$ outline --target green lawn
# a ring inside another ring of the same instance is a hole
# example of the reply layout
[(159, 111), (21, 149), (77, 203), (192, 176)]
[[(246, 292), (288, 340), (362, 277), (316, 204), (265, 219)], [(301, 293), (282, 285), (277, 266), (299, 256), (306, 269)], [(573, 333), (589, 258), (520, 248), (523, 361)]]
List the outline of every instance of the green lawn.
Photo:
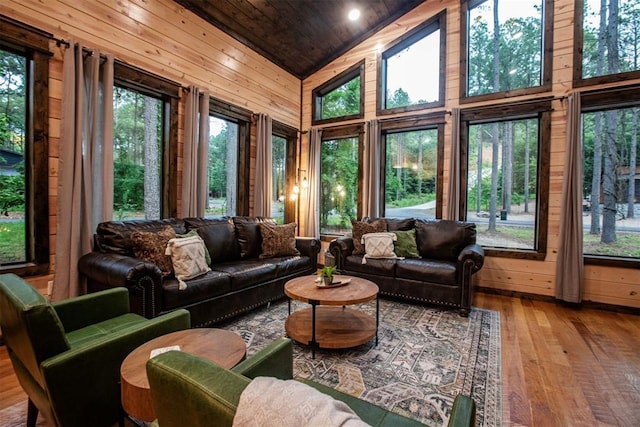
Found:
[(24, 261), (26, 256), (25, 251), (25, 224), (23, 220), (18, 220), (14, 221), (0, 221), (0, 264)]

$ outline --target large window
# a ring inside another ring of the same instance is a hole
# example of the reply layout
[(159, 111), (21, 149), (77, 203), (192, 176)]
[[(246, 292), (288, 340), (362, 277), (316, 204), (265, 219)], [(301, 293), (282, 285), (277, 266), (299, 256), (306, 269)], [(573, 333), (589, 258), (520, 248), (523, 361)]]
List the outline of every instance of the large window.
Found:
[(575, 30), (575, 67), (574, 79), (576, 85), (613, 81), (640, 77), (640, 64), (639, 60), (640, 44), (640, 38), (637, 34), (640, 30), (640, 0), (586, 0), (576, 1)]
[(47, 273), (49, 269), (49, 234), (47, 161), (48, 151), (48, 61), (49, 57), (48, 48), (51, 35), (0, 17), (0, 117), (0, 272), (12, 272), (20, 274), (38, 274)]
[(446, 15), (444, 12), (424, 23), (395, 42), (382, 53), (379, 58), (378, 89), (378, 113), (389, 113), (443, 105), (444, 91), (445, 43), (445, 29)]
[(469, 0), (463, 1), (462, 14), (462, 28), (464, 33), (461, 40), (463, 56), (461, 67), (462, 79), (461, 98), (485, 95), (484, 98), (496, 98), (498, 93), (510, 95), (516, 95), (550, 89), (551, 75), (551, 56), (543, 53), (551, 51), (552, 41), (552, 16), (553, 2), (549, 0)]
[(351, 230), (351, 221), (359, 217), (359, 200), (360, 190), (358, 181), (360, 158), (360, 137), (354, 126), (349, 129), (342, 129), (332, 133), (324, 129), (321, 152), (320, 209), (320, 234), (342, 235)]
[(542, 102), (531, 108), (540, 109), (538, 113), (525, 112), (528, 106), (521, 106), (522, 113), (517, 115), (518, 107), (513, 105), (510, 112), (513, 116), (495, 117), (491, 107), (475, 111), (467, 111), (462, 114), (464, 124), (461, 137), (466, 141), (463, 152), (463, 166), (465, 174), (462, 178), (465, 186), (464, 219), (477, 223), (477, 242), (495, 254), (507, 254), (518, 252), (518, 257), (542, 258), (546, 249), (546, 235), (548, 184), (550, 117), (550, 103)]
[(424, 218), (436, 218), (439, 208), (442, 166), (442, 153), (440, 141), (441, 128), (435, 127), (430, 129), (389, 131), (384, 134), (386, 148), (384, 181), (385, 183), (384, 216), (399, 218), (405, 217)]
[(640, 215), (640, 157), (638, 151), (638, 138), (640, 118), (640, 87), (629, 87), (610, 91), (606, 90), (583, 95), (582, 132), (583, 156), (583, 252), (589, 262), (627, 263), (635, 261), (633, 265), (637, 266), (640, 259), (640, 225), (637, 219)]
[(360, 62), (318, 87), (314, 89), (312, 94), (313, 100), (312, 112), (313, 124), (325, 123), (356, 118), (362, 118), (364, 113), (364, 62)]
[(272, 125), (272, 212), (271, 217), (275, 219), (279, 224), (294, 222), (296, 218), (295, 206), (301, 190), (304, 190), (308, 182), (306, 177), (296, 173), (295, 168), (295, 162), (297, 155), (297, 130), (283, 124), (274, 121)]

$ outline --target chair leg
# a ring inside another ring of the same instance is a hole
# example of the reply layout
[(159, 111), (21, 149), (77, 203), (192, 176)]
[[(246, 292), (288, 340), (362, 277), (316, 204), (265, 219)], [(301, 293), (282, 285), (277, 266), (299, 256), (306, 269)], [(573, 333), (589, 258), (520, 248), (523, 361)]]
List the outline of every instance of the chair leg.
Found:
[(38, 409), (35, 405), (31, 399), (28, 399), (27, 418), (27, 427), (35, 427), (36, 425), (38, 414)]

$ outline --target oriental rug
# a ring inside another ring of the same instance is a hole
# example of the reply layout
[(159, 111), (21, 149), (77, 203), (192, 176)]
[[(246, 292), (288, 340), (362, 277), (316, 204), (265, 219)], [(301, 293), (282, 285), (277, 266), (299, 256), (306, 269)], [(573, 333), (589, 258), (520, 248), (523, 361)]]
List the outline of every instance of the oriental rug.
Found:
[[(315, 360), (309, 347), (294, 343), (294, 376), (319, 382), (430, 426), (446, 426), (454, 398), (459, 393), (470, 395), (477, 404), (476, 422), (478, 426), (501, 426), (500, 316), (496, 311), (473, 308), (468, 318), (460, 317), (457, 311), (428, 307), (384, 299), (380, 299), (380, 320), (377, 346), (374, 339), (367, 344), (344, 350), (317, 350)], [(288, 303), (281, 301), (216, 326), (237, 332), (247, 343), (247, 357), (285, 334), (284, 322), (288, 314)], [(350, 307), (366, 311), (375, 317), (375, 302)], [(292, 301), (292, 311), (309, 306), (303, 303)]]

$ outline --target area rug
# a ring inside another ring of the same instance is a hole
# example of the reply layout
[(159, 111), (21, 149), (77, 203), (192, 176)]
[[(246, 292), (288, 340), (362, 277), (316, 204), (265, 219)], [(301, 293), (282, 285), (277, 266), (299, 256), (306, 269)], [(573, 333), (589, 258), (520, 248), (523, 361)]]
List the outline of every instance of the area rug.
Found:
[[(430, 426), (441, 426), (447, 423), (454, 398), (459, 393), (470, 395), (477, 404), (476, 422), (478, 426), (501, 426), (500, 313), (490, 310), (473, 308), (468, 318), (460, 317), (456, 311), (380, 299), (380, 320), (377, 346), (374, 341), (351, 349), (337, 350), (318, 350), (314, 360), (309, 346), (294, 343), (294, 376), (319, 382)], [(250, 356), (284, 334), (284, 322), (288, 314), (288, 305), (285, 300), (216, 326), (237, 332), (248, 343), (247, 355)], [(375, 317), (375, 302), (351, 307), (363, 310)], [(292, 301), (292, 310), (302, 309), (308, 305)]]

